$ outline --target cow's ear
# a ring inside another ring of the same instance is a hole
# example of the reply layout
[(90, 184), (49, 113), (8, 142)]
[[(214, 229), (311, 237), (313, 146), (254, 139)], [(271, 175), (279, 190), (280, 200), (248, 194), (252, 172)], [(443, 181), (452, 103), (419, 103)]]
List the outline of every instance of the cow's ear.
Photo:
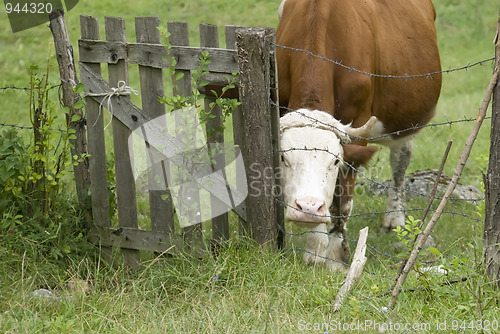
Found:
[(352, 144), (342, 144), (344, 151), (344, 161), (353, 166), (356, 167), (366, 164), (370, 160), (372, 156), (378, 149), (377, 147), (372, 145), (368, 146), (363, 146)]

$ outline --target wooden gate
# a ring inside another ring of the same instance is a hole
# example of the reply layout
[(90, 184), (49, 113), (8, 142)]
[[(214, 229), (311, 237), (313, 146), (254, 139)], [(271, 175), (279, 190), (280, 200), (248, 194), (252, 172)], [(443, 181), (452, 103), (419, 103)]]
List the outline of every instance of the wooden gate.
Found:
[[(140, 250), (159, 252), (173, 252), (189, 247), (196, 250), (204, 248), (201, 223), (181, 229), (175, 221), (176, 210), (169, 195), (169, 188), (148, 190), (151, 229), (139, 228), (134, 172), (131, 162), (133, 153), (128, 144), (131, 133), (144, 130), (149, 122), (165, 114), (165, 105), (157, 100), (164, 95), (164, 73), (171, 77), (171, 72), (162, 70), (171, 66), (165, 59), (167, 51), (160, 41), (159, 19), (154, 17), (139, 17), (135, 19), (136, 43), (126, 42), (125, 23), (122, 18), (105, 17), (105, 41), (99, 40), (99, 28), (97, 18), (81, 15), (81, 37), (79, 41), (80, 77), (85, 86), (86, 113), (93, 221), (93, 241), (101, 245), (104, 255), (108, 257), (112, 246), (121, 247), (126, 265), (135, 268), (140, 267)], [(233, 114), (233, 129), (235, 144), (239, 145), (246, 169), (236, 171), (252, 183), (253, 192), (247, 195), (242, 183), (230, 191), (231, 203), (226, 203), (239, 217), (241, 230), (249, 233), (258, 243), (273, 245), (279, 236), (277, 225), (283, 223), (283, 209), (277, 204), (272, 190), (280, 185), (266, 172), (278, 166), (278, 141), (279, 111), (270, 104), (270, 92), (276, 88), (274, 33), (271, 29), (247, 29), (230, 26), (225, 26), (226, 49), (219, 49), (217, 26), (200, 24), (200, 47), (190, 47), (187, 23), (168, 22), (170, 48), (169, 57), (175, 57), (175, 72), (185, 74), (175, 82), (174, 94), (188, 96), (192, 94), (192, 71), (198, 67), (201, 51), (207, 51), (210, 56), (209, 73), (204, 77), (210, 84), (221, 85), (232, 72), (239, 72), (239, 98), (242, 104)], [(102, 108), (108, 108), (111, 117), (116, 183), (118, 226), (111, 225), (106, 158), (105, 125)], [(182, 143), (162, 133), (160, 129), (150, 127), (144, 148), (168, 148), (182, 152)], [(212, 219), (212, 237), (216, 242), (230, 237), (228, 217), (227, 213)], [(227, 181), (217, 178), (208, 185), (211, 201), (227, 201)], [(142, 108), (132, 103), (129, 96), (130, 90), (118, 88), (123, 85), (140, 88)], [(138, 64), (140, 83), (129, 83), (128, 73), (130, 64)], [(215, 117), (207, 124), (207, 128), (217, 128), (221, 121), (220, 109), (215, 108)], [(169, 162), (162, 161), (160, 169), (153, 169), (152, 173), (169, 173)], [(101, 76), (101, 64), (107, 64), (108, 81)], [(223, 143), (223, 134), (214, 136), (213, 141)], [(204, 102), (207, 106), (214, 101), (214, 97), (207, 97)], [(216, 160), (217, 166), (224, 166), (223, 156)], [(229, 205), (243, 200), (243, 204), (236, 207)]]

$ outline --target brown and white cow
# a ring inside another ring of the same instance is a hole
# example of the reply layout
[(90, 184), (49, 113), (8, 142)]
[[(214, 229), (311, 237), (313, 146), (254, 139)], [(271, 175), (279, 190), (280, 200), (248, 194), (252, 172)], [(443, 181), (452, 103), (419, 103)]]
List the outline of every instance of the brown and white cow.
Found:
[[(367, 163), (377, 148), (366, 144), (371, 141), (390, 147), (390, 162), (393, 172), (393, 186), (388, 197), (387, 210), (392, 212), (384, 216), (383, 227), (388, 230), (404, 224), (405, 201), (403, 187), (405, 173), (410, 161), (414, 130), (397, 132), (425, 124), (433, 117), (441, 86), (441, 77), (439, 73), (426, 76), (407, 78), (388, 78), (383, 75), (399, 76), (440, 72), (440, 64), (435, 27), (435, 10), (430, 0), (283, 0), (279, 8), (280, 22), (276, 32), (280, 106), (284, 114), (281, 118), (281, 142), (285, 200), (287, 204), (286, 219), (307, 226), (313, 230), (332, 233), (309, 233), (304, 257), (305, 263), (323, 263), (327, 257), (347, 262), (349, 258), (348, 244), (343, 240), (347, 218), (330, 218), (330, 216), (348, 216), (351, 211), (356, 172), (351, 166), (357, 167)], [(343, 265), (329, 260), (326, 264), (334, 270)], [(355, 71), (318, 57), (333, 60)], [(306, 50), (319, 57), (303, 52), (292, 49)], [(363, 140), (358, 137), (370, 138), (379, 137), (373, 140)]]

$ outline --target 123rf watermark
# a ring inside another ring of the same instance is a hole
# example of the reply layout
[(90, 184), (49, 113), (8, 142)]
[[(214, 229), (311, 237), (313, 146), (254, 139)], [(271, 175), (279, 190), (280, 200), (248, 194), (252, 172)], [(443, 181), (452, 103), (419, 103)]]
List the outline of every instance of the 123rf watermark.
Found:
[(499, 320), (493, 320), (445, 320), (441, 322), (430, 323), (422, 322), (378, 322), (374, 320), (355, 321), (349, 322), (343, 322), (335, 320), (328, 322), (309, 322), (305, 320), (298, 320), (298, 330), (305, 332), (316, 332), (327, 333), (331, 331), (355, 331), (378, 332), (419, 331), (432, 331), (436, 332), (443, 331), (458, 331), (471, 330), (478, 331), (482, 330), (489, 331), (497, 331), (499, 328)]

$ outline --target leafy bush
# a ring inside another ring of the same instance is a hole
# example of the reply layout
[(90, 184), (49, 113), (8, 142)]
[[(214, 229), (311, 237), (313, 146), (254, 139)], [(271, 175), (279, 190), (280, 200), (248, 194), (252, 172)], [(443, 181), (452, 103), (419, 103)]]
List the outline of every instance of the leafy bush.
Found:
[(18, 129), (13, 128), (2, 132), (0, 139), (0, 233), (3, 243), (0, 252), (18, 257), (29, 256), (36, 258), (40, 256), (49, 260), (59, 260), (72, 253), (85, 249), (83, 215), (66, 185), (72, 183), (72, 170), (73, 162), (70, 155), (71, 145), (69, 141), (74, 135), (68, 127), (60, 129), (57, 124), (57, 113), (61, 112), (48, 98), (53, 86), (48, 84), (50, 62), (45, 75), (39, 75), (38, 66), (30, 66), (30, 85), (28, 93), (30, 104), (30, 117), (32, 133), (29, 140), (24, 140)]

